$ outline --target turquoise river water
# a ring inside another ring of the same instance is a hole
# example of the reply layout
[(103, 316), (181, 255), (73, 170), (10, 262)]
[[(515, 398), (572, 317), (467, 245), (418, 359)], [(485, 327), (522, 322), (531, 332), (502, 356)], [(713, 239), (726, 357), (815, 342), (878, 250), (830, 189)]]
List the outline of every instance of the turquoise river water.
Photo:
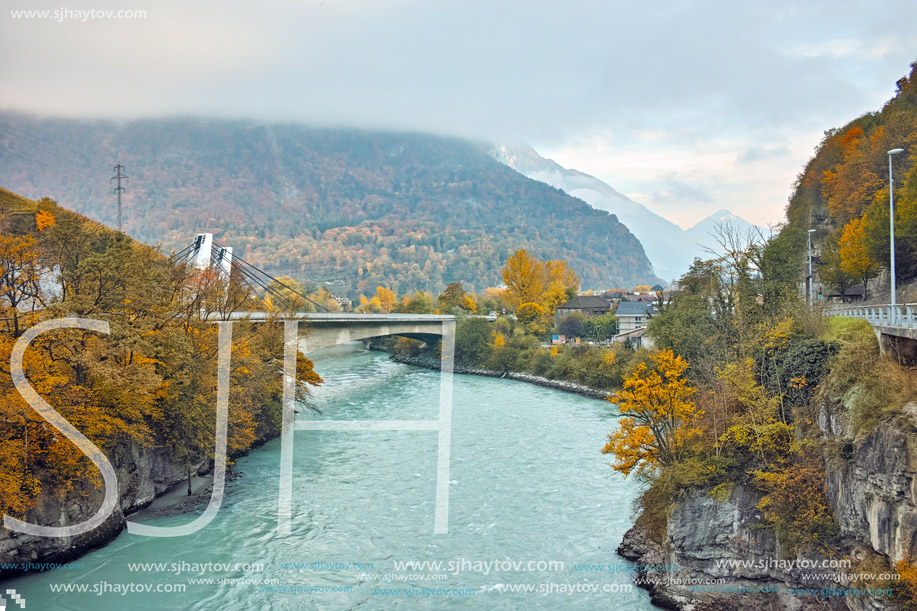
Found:
[[(282, 537), (277, 531), (280, 443), (276, 440), (237, 461), (238, 478), (230, 484), (220, 512), (206, 528), (183, 538), (151, 538), (124, 533), (110, 544), (77, 560), (83, 568), (59, 569), (6, 581), (1, 589), (14, 589), (27, 603), (27, 610), (192, 609), (196, 610), (299, 609), (342, 610), (408, 609), (653, 610), (646, 593), (636, 587), (615, 550), (631, 521), (631, 507), (638, 485), (613, 473), (599, 450), (617, 418), (612, 404), (513, 381), (456, 375), (454, 381), (449, 533), (433, 535), (438, 434), (434, 431), (297, 431), (295, 435), (292, 534)], [(399, 420), (436, 419), (438, 412), (440, 373), (389, 362), (387, 355), (350, 346), (319, 353), (315, 366), (327, 383), (313, 395), (323, 414), (303, 413), (297, 418)], [(190, 515), (145, 520), (159, 526), (182, 524)]]

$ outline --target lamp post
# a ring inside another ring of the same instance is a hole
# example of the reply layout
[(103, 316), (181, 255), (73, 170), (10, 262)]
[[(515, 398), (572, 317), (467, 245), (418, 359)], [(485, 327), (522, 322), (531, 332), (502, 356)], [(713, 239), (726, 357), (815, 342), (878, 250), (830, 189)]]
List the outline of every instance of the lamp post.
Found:
[(811, 306), (814, 300), (813, 289), (812, 251), (812, 234), (817, 230), (813, 229), (809, 229), (808, 232), (808, 304)]
[(894, 191), (893, 168), (892, 157), (904, 152), (904, 148), (897, 148), (888, 151), (889, 163), (890, 219), (890, 304), (891, 308), (889, 320), (890, 326), (893, 326), (896, 320), (896, 281), (895, 266), (894, 215)]

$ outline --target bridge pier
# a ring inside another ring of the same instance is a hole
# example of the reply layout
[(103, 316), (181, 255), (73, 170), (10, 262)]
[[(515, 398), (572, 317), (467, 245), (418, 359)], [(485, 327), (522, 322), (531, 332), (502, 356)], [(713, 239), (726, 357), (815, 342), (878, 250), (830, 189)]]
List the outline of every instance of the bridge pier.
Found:
[(842, 316), (866, 320), (871, 326), (879, 342), (880, 349), (883, 353), (890, 352), (902, 363), (912, 363), (917, 362), (917, 303), (907, 303), (894, 306), (886, 305), (856, 306), (847, 306), (824, 311), (826, 316)]
[(917, 328), (887, 327), (874, 327), (873, 329), (878, 339), (881, 352), (892, 354), (901, 363), (905, 363), (910, 364), (917, 363)]

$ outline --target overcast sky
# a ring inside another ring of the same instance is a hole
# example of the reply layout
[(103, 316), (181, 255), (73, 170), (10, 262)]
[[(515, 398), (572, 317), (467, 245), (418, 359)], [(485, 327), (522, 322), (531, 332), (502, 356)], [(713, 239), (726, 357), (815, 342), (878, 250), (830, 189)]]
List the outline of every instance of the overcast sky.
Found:
[[(285, 0), (197, 2), (163, 0), (71, 1), (4, 0), (0, 23), (0, 108), (79, 117), (137, 117), (188, 114), (430, 131), (496, 141), (525, 140), (561, 164), (593, 174), (647, 207), (686, 227), (722, 207), (760, 224), (780, 222), (792, 184), (825, 131), (882, 106), (917, 56), (917, 1), (902, 1), (687, 2), (542, 2), (530, 0)], [(89, 9), (146, 11), (142, 19), (74, 18), (75, 12)], [(70, 10), (65, 20), (13, 17), (18, 9)]]

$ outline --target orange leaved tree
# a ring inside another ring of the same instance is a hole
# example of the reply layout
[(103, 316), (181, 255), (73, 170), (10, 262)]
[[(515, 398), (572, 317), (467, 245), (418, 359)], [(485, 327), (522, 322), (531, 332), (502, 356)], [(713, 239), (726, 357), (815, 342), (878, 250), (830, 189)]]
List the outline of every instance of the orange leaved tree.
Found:
[(699, 433), (696, 420), (703, 414), (691, 400), (697, 389), (690, 386), (684, 376), (688, 366), (688, 362), (668, 349), (651, 356), (647, 362), (639, 364), (623, 383), (623, 391), (613, 398), (623, 417), (617, 431), (610, 435), (601, 453), (614, 455), (615, 461), (612, 465), (615, 470), (627, 475), (635, 471), (639, 474), (649, 474), (658, 468), (676, 462), (684, 452), (686, 440)]
[(863, 281), (865, 296), (868, 280), (877, 273), (879, 266), (871, 257), (865, 233), (866, 225), (862, 218), (854, 218), (845, 225), (839, 240), (839, 253), (841, 269), (848, 274)]

